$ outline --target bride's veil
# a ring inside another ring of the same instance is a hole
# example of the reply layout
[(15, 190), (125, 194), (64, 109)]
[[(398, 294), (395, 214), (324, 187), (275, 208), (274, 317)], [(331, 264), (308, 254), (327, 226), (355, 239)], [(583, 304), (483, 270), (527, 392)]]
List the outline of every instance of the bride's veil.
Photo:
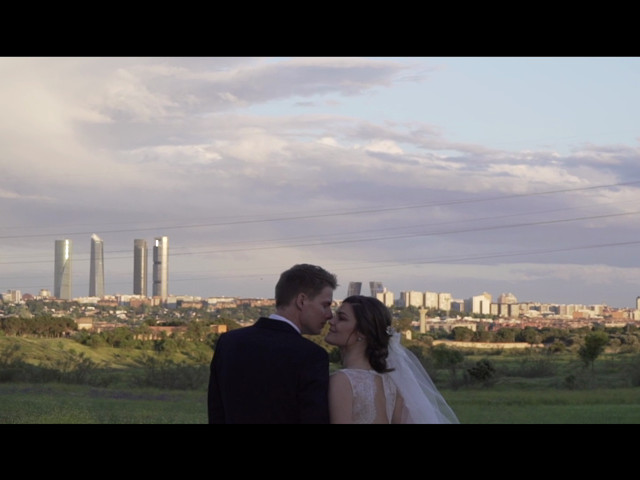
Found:
[(396, 385), (404, 401), (404, 410), (402, 414), (402, 423), (423, 424), (458, 424), (459, 420), (447, 403), (416, 356), (400, 344), (400, 333), (394, 332), (390, 339), (387, 366), (395, 370), (388, 373)]

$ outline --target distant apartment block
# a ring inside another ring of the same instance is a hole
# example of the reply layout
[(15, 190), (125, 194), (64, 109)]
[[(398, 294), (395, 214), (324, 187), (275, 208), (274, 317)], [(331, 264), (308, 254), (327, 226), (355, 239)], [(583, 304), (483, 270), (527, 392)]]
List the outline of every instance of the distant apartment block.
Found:
[(406, 291), (400, 293), (400, 305), (404, 307), (408, 307), (412, 306), (415, 307), (420, 308), (424, 306), (424, 293), (417, 291)]
[(464, 312), (465, 306), (465, 300), (461, 299), (453, 299), (452, 298), (450, 306), (451, 305), (450, 311), (460, 313)]
[(491, 306), (492, 298), (491, 294), (485, 292), (480, 295), (474, 296), (467, 300), (465, 300), (465, 311), (471, 313), (487, 315), (491, 315)]
[(451, 309), (452, 296), (451, 293), (438, 293), (438, 309), (446, 311), (450, 311)]
[(18, 303), (22, 302), (22, 295), (20, 290), (7, 290), (7, 292), (3, 294), (0, 294), (0, 298), (5, 302), (12, 303)]
[(424, 307), (428, 309), (438, 309), (439, 307), (439, 303), (438, 299), (439, 295), (437, 292), (428, 291), (424, 291)]
[(393, 307), (395, 304), (395, 300), (394, 293), (389, 291), (384, 290), (386, 291), (379, 293), (376, 294), (376, 298), (382, 302), (385, 306), (389, 307)]
[(498, 298), (498, 299), (497, 303), (502, 304), (511, 304), (518, 303), (517, 297), (514, 294), (510, 293), (502, 293)]
[(514, 304), (502, 303), (491, 303), (490, 308), (490, 314), (501, 317), (509, 317), (512, 309), (511, 306)]

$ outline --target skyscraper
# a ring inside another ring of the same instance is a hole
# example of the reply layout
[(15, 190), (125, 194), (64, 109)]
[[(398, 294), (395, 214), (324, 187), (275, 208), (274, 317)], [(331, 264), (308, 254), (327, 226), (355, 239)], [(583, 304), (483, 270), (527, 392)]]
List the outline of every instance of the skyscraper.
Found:
[(89, 297), (104, 297), (104, 259), (103, 242), (101, 238), (95, 234), (92, 234), (91, 239), (90, 271), (89, 288)]
[(383, 288), (383, 283), (378, 281), (371, 281), (369, 282), (370, 284), (371, 296), (375, 298), (378, 293), (384, 293), (385, 291), (384, 286)]
[(153, 257), (153, 296), (159, 296), (162, 300), (166, 300), (168, 296), (168, 236), (163, 236), (154, 238)]
[(134, 261), (133, 294), (138, 295), (147, 296), (147, 282), (148, 258), (147, 242), (143, 239), (134, 239)]
[(361, 293), (362, 282), (350, 282), (348, 286), (348, 289), (347, 296), (358, 295), (362, 294)]
[(54, 296), (59, 299), (72, 300), (72, 241), (69, 239), (55, 241), (54, 283)]

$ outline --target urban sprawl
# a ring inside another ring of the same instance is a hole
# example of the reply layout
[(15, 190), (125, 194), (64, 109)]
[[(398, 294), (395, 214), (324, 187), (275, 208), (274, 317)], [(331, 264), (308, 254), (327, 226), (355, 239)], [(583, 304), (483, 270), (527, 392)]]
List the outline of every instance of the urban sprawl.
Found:
[[(454, 299), (451, 293), (424, 291), (402, 291), (398, 297), (383, 286), (383, 282), (370, 281), (368, 293), (364, 291), (362, 282), (349, 282), (347, 295), (368, 294), (379, 299), (388, 307), (399, 308), (416, 308), (420, 319), (414, 322), (416, 328), (422, 333), (439, 329), (451, 330), (458, 326), (465, 326), (475, 331), (478, 323), (491, 324), (493, 328), (512, 326), (541, 328), (551, 326), (574, 328), (595, 323), (609, 327), (640, 324), (640, 296), (636, 298), (636, 309), (616, 308), (604, 305), (550, 304), (535, 302), (519, 302), (513, 293), (503, 293), (494, 301), (492, 295), (486, 292), (464, 299)], [(0, 295), (2, 302), (6, 304), (19, 304), (31, 299), (60, 303), (73, 301), (88, 316), (97, 306), (137, 308), (144, 305), (174, 310), (185, 308), (207, 311), (223, 308), (233, 308), (243, 305), (255, 307), (272, 307), (275, 300), (257, 298), (176, 296), (168, 293), (168, 274), (169, 244), (167, 236), (156, 237), (153, 242), (152, 283), (151, 296), (147, 293), (148, 257), (147, 240), (135, 238), (133, 249), (133, 294), (106, 295), (104, 289), (104, 263), (103, 240), (94, 233), (91, 237), (90, 275), (88, 296), (72, 298), (72, 240), (55, 240), (54, 292), (42, 288), (37, 296), (11, 289)]]

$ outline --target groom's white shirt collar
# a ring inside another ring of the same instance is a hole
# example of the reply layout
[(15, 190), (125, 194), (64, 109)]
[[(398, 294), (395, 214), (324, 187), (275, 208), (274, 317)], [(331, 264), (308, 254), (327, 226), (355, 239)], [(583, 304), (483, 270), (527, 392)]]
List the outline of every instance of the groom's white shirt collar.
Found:
[(300, 334), (301, 334), (301, 332), (299, 328), (289, 320), (282, 316), (276, 314), (272, 314), (268, 316), (271, 319), (280, 320), (278, 321), (283, 321), (289, 324)]

